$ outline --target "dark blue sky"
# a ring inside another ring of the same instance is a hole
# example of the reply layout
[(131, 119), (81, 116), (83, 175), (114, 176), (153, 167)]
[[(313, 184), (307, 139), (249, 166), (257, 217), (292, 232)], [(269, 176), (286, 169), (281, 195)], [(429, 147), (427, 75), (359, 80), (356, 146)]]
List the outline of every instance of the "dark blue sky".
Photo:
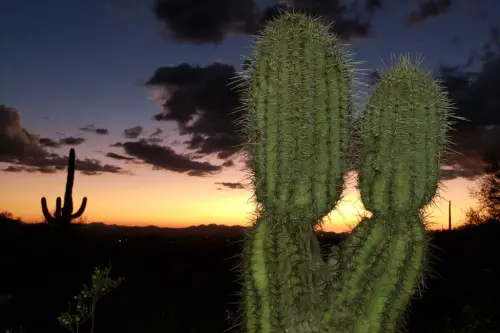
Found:
[[(32, 1), (8, 1), (0, 13), (0, 39), (2, 47), (2, 60), (0, 64), (0, 101), (21, 111), (25, 128), (47, 136), (54, 136), (57, 131), (73, 136), (80, 125), (93, 124), (109, 128), (113, 133), (134, 125), (157, 126), (150, 119), (157, 110), (153, 103), (147, 99), (148, 90), (137, 85), (138, 81), (147, 79), (157, 67), (185, 62), (204, 65), (218, 59), (240, 68), (240, 53), (248, 54), (249, 37), (245, 36), (230, 37), (217, 47), (210, 45), (197, 46), (176, 44), (161, 36), (162, 25), (154, 18), (148, 1), (104, 1), (100, 0), (70, 1), (64, 0)], [(429, 65), (463, 63), (469, 55), (470, 49), (479, 47), (488, 39), (488, 30), (494, 23), (494, 13), (500, 13), (500, 2), (495, 0), (475, 1), (459, 1), (446, 13), (409, 28), (404, 28), (403, 21), (408, 5), (406, 1), (391, 1), (384, 10), (375, 13), (373, 24), (375, 38), (355, 42), (356, 59), (368, 61), (363, 67), (372, 68), (382, 65), (380, 59), (388, 60), (390, 53), (410, 52), (414, 54), (423, 52)], [(460, 48), (452, 43), (455, 37), (460, 41)]]

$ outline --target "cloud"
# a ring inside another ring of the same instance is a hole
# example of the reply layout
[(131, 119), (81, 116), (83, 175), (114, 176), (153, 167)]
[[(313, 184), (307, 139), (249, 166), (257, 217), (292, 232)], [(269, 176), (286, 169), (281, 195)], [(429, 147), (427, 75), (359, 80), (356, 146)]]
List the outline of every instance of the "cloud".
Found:
[(452, 4), (452, 0), (420, 0), (415, 8), (411, 10), (407, 18), (407, 23), (411, 25), (421, 23), (429, 19), (443, 14), (447, 12), (451, 8)]
[(162, 129), (157, 127), (155, 131), (156, 132), (154, 132), (149, 136), (152, 137), (158, 137), (162, 135), (163, 134), (163, 130)]
[[(163, 106), (163, 112), (153, 117), (158, 121), (176, 121), (181, 135), (189, 135), (189, 139), (183, 142), (186, 148), (198, 156), (216, 155), (220, 160), (227, 160), (239, 152), (243, 139), (239, 136), (240, 130), (236, 121), (242, 111), (236, 112), (241, 106), (240, 93), (230, 85), (236, 72), (234, 67), (226, 64), (216, 63), (204, 67), (182, 64), (175, 66), (159, 68), (147, 83), (164, 87), (156, 95), (156, 102)], [(456, 114), (471, 119), (473, 126), (465, 122), (461, 121), (455, 125), (456, 129), (451, 133), (455, 152), (448, 152), (446, 155), (452, 168), (442, 169), (441, 174), (443, 179), (452, 179), (457, 177), (474, 178), (485, 173), (488, 163), (485, 159), (486, 154), (497, 151), (500, 140), (497, 128), (490, 125), (500, 125), (500, 114), (494, 111), (500, 109), (500, 100), (494, 90), (487, 87), (500, 86), (500, 59), (497, 65), (490, 61), (481, 73), (475, 73), (473, 81), (467, 77), (463, 78), (458, 74), (448, 73), (443, 82), (457, 106)], [(378, 72), (374, 72), (370, 75), (374, 85), (379, 78)]]
[(148, 137), (150, 138), (144, 139), (145, 140), (149, 143), (154, 144), (158, 144), (163, 142), (164, 140), (164, 138), (152, 137)]
[(80, 127), (79, 130), (85, 132), (89, 132), (94, 133), (100, 135), (105, 135), (109, 134), (109, 133), (108, 129), (104, 128), (100, 128), (94, 127), (96, 126), (91, 124), (83, 127)]
[(86, 139), (73, 137), (69, 136), (71, 137), (66, 137), (62, 138), (58, 141), (45, 137), (40, 138), (38, 142), (41, 146), (49, 148), (60, 148), (64, 145), (73, 146), (79, 145), (86, 141)]
[(31, 173), (45, 173), (50, 174), (55, 173), (59, 170), (55, 168), (45, 167), (31, 167), (15, 165), (11, 165), (1, 170), (2, 171), (16, 173), (24, 172)]
[[(62, 156), (55, 154), (49, 154), (51, 155), (43, 158), (25, 158), (14, 161), (9, 161), (14, 165), (12, 165), (0, 170), (10, 172), (29, 172), (52, 173), (63, 170), (67, 167), (68, 160), (68, 156)], [(129, 173), (121, 168), (122, 167), (106, 164), (102, 164), (99, 160), (86, 158), (84, 159), (76, 159), (75, 164), (75, 170), (79, 171), (83, 174), (88, 175), (100, 175), (106, 173), (114, 173), (125, 174)]]
[(134, 158), (125, 156), (111, 152), (110, 152), (106, 154), (106, 156), (113, 159), (122, 160), (126, 160), (131, 161), (129, 160), (134, 160)]
[[(326, 24), (334, 23), (331, 30), (342, 40), (351, 42), (355, 40), (373, 37), (371, 22), (374, 13), (385, 9), (384, 5), (390, 1), (384, 0), (282, 0), (265, 7), (260, 6), (256, 0), (242, 0), (238, 1), (228, 0), (154, 0), (153, 13), (159, 21), (163, 23), (166, 36), (177, 43), (191, 43), (197, 45), (208, 43), (219, 44), (230, 35), (238, 34), (247, 35), (256, 35), (280, 10), (287, 11), (299, 11), (321, 19)], [(406, 17), (406, 24), (413, 25), (421, 23), (429, 19), (443, 14), (449, 11), (454, 2), (450, 0), (419, 0), (412, 2), (408, 2), (412, 7)]]
[[(239, 117), (241, 102), (239, 92), (230, 86), (237, 73), (233, 66), (218, 62), (205, 66), (194, 66), (186, 63), (158, 68), (145, 85), (161, 86), (150, 97), (163, 111), (152, 118), (158, 121), (176, 121), (180, 134), (190, 136), (183, 144), (198, 158), (213, 154), (231, 165), (235, 165), (231, 159), (239, 150), (242, 140), (235, 122)], [(339, 1), (288, 0), (278, 5), (260, 8), (248, 0), (243, 1), (242, 8), (258, 8), (242, 14), (231, 1), (217, 0), (205, 1), (196, 6), (200, 2), (193, 0), (179, 2), (164, 0), (156, 2), (156, 16), (164, 22), (172, 38), (178, 42), (187, 43), (220, 43), (227, 35), (236, 33), (247, 34), (255, 33), (254, 27), (261, 27), (281, 9), (297, 9), (315, 15), (322, 15), (324, 20), (335, 21), (332, 28), (344, 41), (371, 36), (370, 14), (383, 9), (382, 0), (365, 0), (361, 6), (358, 1), (351, 1), (341, 5)], [(453, 149), (457, 152), (450, 152), (446, 154), (451, 166), (445, 166), (441, 172), (442, 179), (452, 179), (457, 177), (474, 178), (484, 173), (488, 164), (484, 156), (497, 148), (491, 146), (491, 142), (500, 142), (495, 135), (497, 129), (491, 129), (484, 143), (474, 145), (474, 138), (492, 125), (496, 124), (500, 114), (494, 110), (500, 109), (500, 101), (491, 87), (499, 86), (500, 71), (493, 70), (495, 66), (491, 61), (487, 70), (483, 70), (484, 75), (464, 78), (456, 77), (446, 83), (460, 86), (449, 94), (458, 105), (457, 115), (473, 118), (473, 126), (466, 127), (462, 121), (452, 135), (452, 141), (457, 142)], [(447, 12), (453, 4), (450, 0), (424, 0), (411, 10), (408, 19), (412, 25)], [(490, 31), (491, 39), (490, 46), (500, 44), (498, 30)], [(373, 85), (379, 80), (378, 72), (372, 72), (368, 81)], [(215, 5), (222, 10), (214, 11)]]
[(15, 109), (2, 104), (0, 104), (0, 162), (7, 162), (14, 159), (29, 157), (37, 157), (35, 158), (45, 157), (48, 153), (38, 144), (39, 137), (26, 131), (22, 126), (21, 121), (21, 113)]
[(68, 137), (67, 137), (59, 140), (59, 143), (63, 145), (68, 145), (73, 146), (82, 144), (85, 140), (84, 138)]
[(244, 185), (240, 183), (228, 182), (217, 182), (214, 184), (222, 185), (224, 187), (232, 189), (245, 189)]
[(186, 64), (181, 64), (177, 66), (159, 68), (146, 84), (164, 86), (164, 94), (156, 93), (157, 103), (164, 106), (164, 112), (156, 115), (152, 118), (159, 121), (176, 121), (179, 127), (181, 135), (191, 135), (191, 139), (185, 142), (188, 149), (192, 150), (197, 154), (216, 154), (222, 159), (226, 159), (239, 151), (237, 145), (242, 143), (234, 124), (239, 116), (232, 111), (240, 105), (240, 95), (236, 89), (230, 89), (229, 85), (236, 74), (235, 68), (229, 64), (215, 63), (205, 67), (193, 66)]
[[(60, 143), (48, 138), (41, 138), (38, 136), (30, 133), (22, 127), (21, 118), (21, 113), (17, 110), (11, 107), (4, 105), (0, 105), (0, 162), (11, 164), (0, 171), (7, 172), (25, 172), (54, 173), (60, 170), (64, 170), (67, 165), (68, 157), (49, 152), (43, 147), (50, 147), (55, 148), (63, 144), (74, 144), (82, 141), (77, 138), (62, 138)], [(104, 165), (97, 160), (93, 159), (76, 159), (76, 170), (88, 175), (97, 175), (105, 173), (126, 173), (121, 167), (106, 164)]]
[(378, 10), (382, 10), (384, 8), (382, 0), (365, 0), (364, 6), (366, 12), (372, 13)]
[(314, 16), (320, 16), (327, 24), (335, 22), (332, 28), (339, 38), (345, 40), (356, 38), (364, 38), (372, 36), (369, 20), (372, 13), (382, 8), (381, 1), (373, 0), (365, 0), (365, 6), (359, 6), (358, 1), (322, 0), (288, 0), (281, 3), (262, 8), (253, 0), (242, 0), (238, 1), (228, 0), (156, 0), (153, 7), (153, 11), (157, 19), (161, 21), (164, 25), (167, 36), (178, 43), (191, 43), (195, 44), (212, 43), (219, 44), (229, 35), (234, 34), (255, 35), (272, 18), (276, 16), (279, 10), (305, 12)]
[(205, 176), (217, 173), (222, 170), (222, 166), (216, 165), (206, 162), (202, 162), (194, 161), (185, 155), (177, 154), (172, 148), (149, 143), (145, 140), (139, 140), (141, 141), (118, 143), (114, 144), (115, 147), (119, 146), (123, 148), (127, 154), (140, 160), (144, 163), (152, 165), (154, 170), (167, 170), (182, 173), (186, 173), (190, 176)]
[(165, 24), (166, 32), (169, 37), (178, 42), (185, 42), (199, 44), (207, 42), (219, 43), (230, 33), (236, 33), (251, 34), (258, 28), (259, 22), (259, 9), (253, 0), (242, 0), (238, 1), (228, 0), (185, 0), (181, 1), (171, 0), (155, 0), (153, 10), (157, 18)]
[(136, 127), (129, 128), (124, 130), (123, 135), (127, 138), (134, 139), (140, 136), (143, 132), (143, 127), (141, 126), (134, 126)]
[(54, 148), (58, 148), (62, 145), (58, 142), (57, 142), (52, 139), (44, 137), (43, 137), (39, 139), (39, 144), (43, 146), (43, 147)]
[(451, 134), (451, 141), (455, 144), (451, 147), (455, 152), (449, 152), (444, 156), (448, 160), (447, 165), (454, 166), (453, 170), (442, 170), (442, 177), (445, 179), (452, 179), (457, 177), (461, 177), (469, 179), (474, 179), (485, 174), (490, 169), (491, 163), (489, 156), (500, 156), (500, 147), (498, 144), (500, 141), (500, 125), (468, 125), (459, 126)]
[(216, 133), (215, 135), (204, 137), (202, 135), (198, 134), (193, 135), (192, 139), (184, 142), (187, 146), (187, 149), (195, 150), (197, 154), (206, 155), (216, 153), (219, 159), (225, 159), (232, 155), (236, 152), (235, 145), (240, 144), (240, 142), (235, 135), (230, 135), (223, 133)]

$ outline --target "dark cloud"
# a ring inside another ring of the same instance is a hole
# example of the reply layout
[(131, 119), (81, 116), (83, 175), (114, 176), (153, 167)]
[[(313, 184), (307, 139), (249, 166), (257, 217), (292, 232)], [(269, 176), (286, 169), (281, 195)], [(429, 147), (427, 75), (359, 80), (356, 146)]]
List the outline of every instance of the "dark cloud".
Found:
[(156, 132), (154, 132), (149, 136), (152, 137), (158, 137), (162, 135), (163, 134), (163, 130), (162, 129), (157, 127), (155, 131)]
[(53, 140), (52, 139), (43, 137), (39, 139), (39, 143), (44, 147), (53, 148), (58, 148), (62, 145), (60, 143)]
[[(67, 167), (68, 160), (68, 156), (61, 156), (57, 154), (51, 154), (42, 158), (29, 157), (8, 161), (13, 164), (13, 165), (1, 170), (3, 171), (18, 172), (26, 171), (27, 172), (54, 173), (63, 170)], [(128, 172), (117, 166), (106, 164), (102, 164), (99, 160), (86, 158), (87, 159), (76, 159), (75, 166), (75, 170), (79, 171), (83, 174), (88, 175), (100, 175), (106, 173), (114, 173), (127, 174)]]
[[(212, 43), (219, 44), (231, 34), (255, 35), (273, 18), (281, 11), (299, 11), (321, 19), (324, 23), (329, 24), (333, 22), (332, 30), (342, 41), (352, 41), (356, 39), (373, 37), (371, 23), (374, 12), (383, 10), (388, 1), (378, 0), (286, 0), (278, 1), (266, 7), (259, 6), (256, 0), (154, 0), (153, 12), (157, 19), (163, 23), (167, 37), (176, 42), (197, 44)], [(453, 4), (453, 0), (418, 0), (407, 3), (411, 6), (405, 22), (410, 25), (421, 23), (430, 18), (446, 13)]]
[(383, 5), (383, 1), (381, 0), (365, 0), (365, 10), (370, 13), (372, 13), (378, 10), (382, 10), (384, 8)]
[[(15, 172), (29, 172), (52, 173), (65, 169), (68, 162), (68, 156), (61, 156), (56, 154), (52, 154), (44, 158), (27, 158), (19, 159), (16, 161), (11, 160), (12, 165), (2, 169), (2, 171)], [(107, 164), (103, 164), (99, 161), (95, 159), (77, 159), (75, 165), (75, 170), (79, 171), (83, 174), (88, 175), (100, 175), (106, 173), (114, 173), (127, 174), (128, 172), (117, 166)]]
[(223, 133), (216, 133), (215, 135), (204, 137), (202, 135), (198, 134), (193, 135), (192, 139), (184, 142), (184, 144), (187, 144), (187, 149), (195, 150), (197, 154), (206, 155), (216, 153), (219, 159), (223, 159), (227, 158), (236, 152), (235, 146), (241, 142), (239, 141), (235, 135), (230, 135)]
[(155, 0), (153, 9), (157, 19), (161, 20), (165, 25), (167, 35), (174, 40), (180, 42), (187, 42), (199, 44), (206, 42), (220, 43), (228, 33), (236, 33), (251, 34), (258, 28), (259, 14), (259, 9), (253, 0), (242, 0), (238, 1), (226, 0)]
[(103, 128), (96, 128), (95, 131), (95, 133), (101, 135), (105, 135), (109, 134), (109, 131), (107, 129)]
[(44, 137), (39, 139), (39, 144), (44, 147), (51, 148), (59, 148), (64, 145), (75, 146), (75, 145), (79, 145), (86, 141), (84, 138), (69, 137), (61, 138), (58, 142), (54, 140), (49, 138)]
[(301, 11), (319, 17), (327, 23), (335, 22), (331, 29), (342, 39), (346, 40), (357, 38), (363, 38), (371, 36), (370, 17), (373, 12), (382, 8), (381, 0), (364, 0), (364, 6), (355, 1), (325, 0), (290, 0), (264, 8), (259, 7), (254, 0), (156, 0), (153, 9), (156, 18), (164, 24), (167, 36), (176, 42), (197, 44), (210, 43), (221, 43), (229, 34), (236, 34), (255, 35), (272, 18), (276, 16), (279, 10), (288, 11)]
[(232, 111), (240, 105), (240, 95), (236, 89), (230, 89), (229, 85), (236, 74), (235, 68), (229, 64), (215, 63), (205, 67), (193, 66), (186, 64), (170, 67), (160, 67), (146, 84), (165, 86), (163, 96), (157, 96), (160, 101), (165, 96), (165, 101), (158, 103), (163, 105), (165, 111), (155, 116), (154, 119), (160, 121), (176, 121), (179, 127), (181, 135), (187, 134), (191, 135), (191, 139), (185, 142), (190, 150), (198, 154), (217, 154), (220, 158), (225, 159), (236, 153), (240, 149), (235, 146), (242, 142), (234, 125), (239, 116)]
[(143, 127), (141, 126), (134, 126), (136, 127), (129, 128), (124, 130), (123, 135), (127, 138), (134, 139), (140, 136), (143, 132)]
[(451, 8), (452, 4), (452, 0), (418, 0), (416, 7), (411, 10), (407, 18), (407, 22), (411, 25), (420, 23), (431, 18), (441, 15), (446, 12)]
[(98, 128), (91, 124), (92, 125), (88, 125), (79, 128), (80, 131), (89, 132), (101, 135), (105, 135), (109, 134), (109, 133), (108, 129), (102, 128)]
[[(237, 73), (233, 66), (217, 62), (203, 67), (186, 64), (158, 68), (146, 84), (161, 86), (153, 97), (164, 111), (152, 118), (158, 121), (176, 121), (181, 135), (189, 135), (189, 139), (183, 144), (197, 158), (213, 154), (226, 161), (221, 165), (235, 165), (231, 158), (237, 153), (242, 142), (236, 122), (239, 117), (241, 103), (239, 91), (230, 87)], [(156, 13), (158, 18), (164, 22), (171, 37), (180, 42), (201, 43), (220, 42), (231, 33), (253, 34), (281, 10), (287, 10), (291, 8), (322, 17), (325, 22), (335, 21), (331, 28), (344, 40), (370, 36), (370, 15), (387, 3), (380, 0), (349, 1), (342, 4), (338, 1), (308, 0), (287, 0), (281, 4), (242, 13), (232, 1), (216, 0), (200, 2), (192, 0), (188, 1), (157, 0)], [(500, 86), (500, 60), (496, 65), (493, 49), (500, 44), (498, 29), (492, 28), (490, 42), (484, 46), (482, 55), (474, 53), (464, 66), (450, 70), (440, 76), (457, 107), (457, 114), (471, 119), (471, 123), (459, 122), (456, 129), (452, 134), (452, 141), (457, 143), (453, 148), (456, 152), (446, 153), (450, 165), (440, 171), (443, 179), (452, 179), (458, 177), (473, 178), (484, 173), (489, 165), (485, 157), (497, 148), (491, 142), (500, 142), (497, 135), (497, 127), (490, 127), (499, 123), (500, 95), (493, 88)], [(409, 23), (415, 24), (448, 11), (453, 3), (449, 0), (425, 0), (419, 2), (416, 8), (412, 8), (408, 18)], [(476, 57), (485, 63), (483, 70), (477, 73), (464, 73), (464, 68), (470, 67)], [(369, 84), (374, 85), (381, 76), (375, 71), (369, 75)], [(242, 8), (256, 8), (253, 2), (246, 0), (242, 2)], [(474, 141), (480, 133), (484, 134), (483, 141)], [(118, 147), (127, 143), (117, 143)], [(244, 68), (250, 63), (246, 60)], [(211, 8), (223, 9), (218, 11)]]
[(35, 158), (45, 157), (48, 153), (43, 149), (39, 143), (39, 136), (29, 133), (22, 127), (21, 120), (21, 113), (15, 109), (2, 104), (0, 104), (0, 162), (7, 162), (15, 159), (29, 157), (37, 157)]
[(63, 145), (68, 145), (72, 146), (79, 145), (86, 141), (84, 138), (68, 137), (67, 137), (59, 140), (59, 143)]
[(154, 137), (150, 137), (146, 139), (145, 140), (149, 143), (154, 144), (158, 144), (163, 142), (165, 140), (162, 138)]
[[(451, 164), (457, 166), (454, 170), (447, 170), (443, 172), (443, 177), (454, 178), (454, 177), (475, 178), (491, 171), (491, 156), (500, 156), (500, 102), (500, 95), (497, 88), (500, 84), (500, 42), (493, 54), (486, 54), (495, 48), (495, 33), (493, 28), (490, 32), (490, 41), (485, 44), (493, 47), (471, 53), (470, 57), (461, 65), (442, 67), (439, 74), (439, 78), (454, 102), (457, 115), (468, 119), (468, 121), (459, 121), (455, 126), (455, 130), (451, 134), (451, 140), (456, 144), (452, 148), (456, 151), (446, 154)], [(481, 70), (475, 72), (467, 70), (478, 61), (482, 62)]]
[(106, 154), (107, 157), (119, 160), (128, 160), (126, 161), (134, 160), (134, 158), (125, 156), (111, 152), (110, 152)]
[(45, 167), (32, 167), (22, 166), (12, 165), (0, 170), (2, 171), (16, 173), (26, 172), (27, 173), (45, 173), (50, 174), (55, 173), (59, 170), (55, 168)]
[(240, 183), (228, 182), (218, 182), (214, 183), (217, 184), (227, 188), (234, 189), (245, 189), (244, 185)]
[[(241, 115), (236, 112), (241, 106), (240, 96), (237, 90), (230, 87), (236, 73), (234, 67), (224, 64), (216, 63), (205, 67), (185, 65), (159, 68), (148, 83), (164, 86), (162, 94), (155, 95), (165, 111), (153, 118), (159, 121), (177, 121), (181, 134), (190, 136), (189, 140), (184, 141), (184, 146), (198, 157), (213, 154), (225, 161), (237, 153), (243, 142), (236, 120)], [(489, 61), (481, 72), (463, 74), (460, 69), (470, 65), (470, 58), (465, 65), (459, 68), (458, 72), (453, 69), (442, 71), (440, 78), (457, 108), (456, 115), (468, 118), (472, 122), (458, 121), (452, 134), (451, 140), (457, 144), (451, 148), (456, 152), (449, 152), (446, 156), (452, 168), (442, 169), (441, 174), (443, 179), (450, 179), (458, 177), (471, 178), (484, 174), (488, 164), (484, 155), (499, 148), (500, 139), (496, 125), (500, 125), (500, 94), (493, 88), (500, 86), (500, 61)], [(370, 75), (373, 85), (381, 78), (376, 71)]]
[(451, 179), (459, 177), (470, 179), (474, 179), (485, 174), (490, 168), (492, 162), (487, 159), (491, 155), (500, 156), (500, 147), (498, 144), (500, 141), (500, 125), (489, 125), (481, 126), (470, 124), (457, 126), (451, 134), (451, 141), (455, 144), (450, 147), (454, 150), (444, 154), (448, 165), (455, 167), (451, 170), (449, 169), (441, 170), (442, 179)]
[(127, 154), (143, 161), (144, 163), (152, 165), (155, 170), (163, 169), (180, 173), (186, 173), (191, 176), (205, 176), (217, 173), (222, 169), (222, 166), (214, 165), (207, 162), (200, 162), (194, 161), (187, 156), (176, 153), (172, 148), (149, 143), (144, 140), (120, 143)]
[[(440, 68), (439, 78), (448, 91), (450, 95), (455, 102), (458, 114), (469, 119), (471, 124), (475, 126), (500, 125), (500, 95), (497, 88), (500, 86), (500, 44), (495, 46), (495, 37), (493, 32), (490, 37), (490, 41), (484, 44), (482, 51), (474, 51), (464, 64), (453, 66), (446, 66)], [(477, 62), (480, 62), (481, 68), (479, 71), (469, 71), (468, 69)], [(465, 126), (468, 124), (461, 124)]]
[[(2, 170), (6, 172), (25, 172), (54, 173), (60, 170), (64, 170), (67, 165), (68, 157), (52, 153), (44, 149), (46, 147), (56, 148), (62, 144), (75, 144), (75, 138), (67, 138), (63, 139), (59, 142), (46, 138), (41, 138), (37, 135), (31, 134), (22, 127), (21, 120), (21, 113), (17, 110), (11, 107), (4, 105), (0, 105), (0, 162), (11, 164)], [(119, 167), (107, 164), (103, 166), (98, 160), (92, 159), (77, 159), (76, 164), (76, 169), (87, 175), (96, 175), (104, 173), (126, 173)]]
[[(95, 159), (85, 159), (81, 160), (77, 159), (75, 169), (86, 175), (100, 175), (104, 173), (132, 174), (129, 172), (124, 170), (120, 167), (114, 165), (106, 164), (101, 164), (101, 162)], [(67, 164), (67, 157), (66, 162)]]

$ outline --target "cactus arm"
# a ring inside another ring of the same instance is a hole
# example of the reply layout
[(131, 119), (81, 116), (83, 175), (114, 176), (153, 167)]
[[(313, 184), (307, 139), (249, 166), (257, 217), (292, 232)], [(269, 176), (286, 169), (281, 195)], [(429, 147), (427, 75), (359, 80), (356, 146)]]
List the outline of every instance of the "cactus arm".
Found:
[(244, 275), (245, 279), (244, 285), (245, 291), (246, 328), (248, 333), (258, 333), (256, 332), (269, 333), (273, 332), (270, 324), (271, 318), (271, 311), (269, 301), (269, 295), (267, 291), (269, 280), (265, 259), (265, 241), (266, 231), (268, 227), (265, 220), (261, 220), (254, 227), (248, 237), (246, 244), (244, 257), (245, 263)]
[(77, 212), (71, 215), (71, 219), (79, 218), (84, 212), (86, 207), (87, 202), (87, 198), (85, 196), (82, 200), (81, 206), (80, 207)]
[(47, 202), (45, 197), (42, 197), (41, 200), (42, 212), (46, 220), (49, 224), (54, 224), (56, 220), (52, 217), (49, 211), (47, 206)]
[(56, 201), (56, 205), (55, 218), (56, 220), (61, 218), (62, 214), (61, 203), (61, 198), (59, 197), (57, 197)]
[(49, 224), (55, 224), (60, 219), (61, 215), (61, 199), (59, 196), (56, 200), (56, 209), (54, 213), (54, 217), (52, 217), (49, 211), (47, 204), (46, 198), (44, 196), (41, 200), (42, 212), (46, 220)]
[(414, 64), (407, 55), (395, 59), (395, 64), (387, 70), (381, 72), (381, 78), (367, 104), (367, 110), (361, 122), (360, 136), (361, 138), (360, 153), (362, 157), (359, 168), (359, 186), (362, 200), (366, 209), (374, 213), (385, 213), (389, 211), (414, 212), (425, 207), (434, 197), (439, 186), (438, 175), (444, 150), (448, 144), (447, 133), (452, 123), (451, 103), (437, 82), (430, 77), (429, 73), (419, 68), (419, 58)]

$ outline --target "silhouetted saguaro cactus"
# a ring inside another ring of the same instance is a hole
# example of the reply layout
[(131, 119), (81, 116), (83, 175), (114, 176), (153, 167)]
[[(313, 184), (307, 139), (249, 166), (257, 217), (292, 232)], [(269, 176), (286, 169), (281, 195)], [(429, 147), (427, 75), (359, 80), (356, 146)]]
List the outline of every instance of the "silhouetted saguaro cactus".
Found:
[(61, 209), (61, 199), (59, 196), (56, 200), (56, 210), (54, 216), (51, 215), (47, 207), (46, 197), (42, 197), (41, 202), (43, 215), (49, 224), (56, 225), (69, 225), (72, 219), (78, 218), (84, 213), (88, 199), (84, 197), (81, 205), (77, 212), (73, 214), (73, 203), (72, 192), (74, 180), (75, 166), (75, 150), (71, 148), (68, 161), (68, 170), (66, 186), (64, 198), (64, 204)]

